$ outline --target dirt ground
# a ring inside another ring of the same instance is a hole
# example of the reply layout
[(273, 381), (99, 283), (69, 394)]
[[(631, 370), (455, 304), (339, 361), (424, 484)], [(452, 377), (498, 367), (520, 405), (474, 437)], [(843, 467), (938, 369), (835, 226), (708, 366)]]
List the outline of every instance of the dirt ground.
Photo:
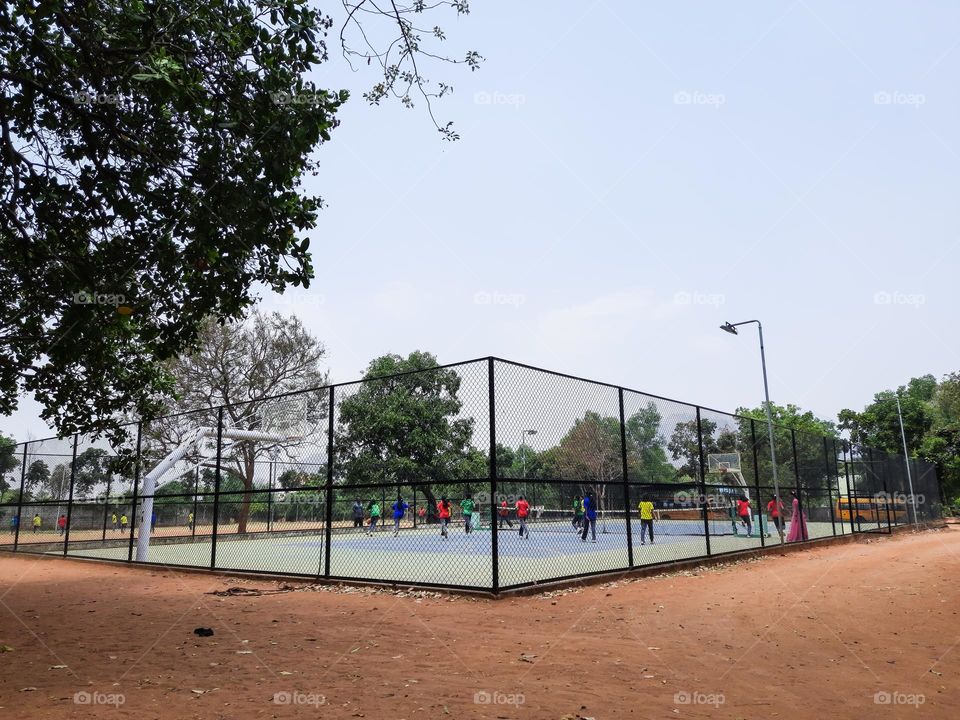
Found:
[[(134, 716), (146, 719), (307, 717), (413, 719), (466, 718), (719, 718), (768, 720), (772, 718), (956, 718), (960, 712), (960, 526), (890, 537), (656, 577), (626, 580), (498, 601), (419, 592), (302, 587), (282, 593), (283, 583), (24, 556), (0, 555), (0, 716), (7, 718), (74, 718)], [(223, 596), (210, 593), (235, 587), (269, 593)], [(198, 626), (214, 629), (210, 638), (193, 634)]]

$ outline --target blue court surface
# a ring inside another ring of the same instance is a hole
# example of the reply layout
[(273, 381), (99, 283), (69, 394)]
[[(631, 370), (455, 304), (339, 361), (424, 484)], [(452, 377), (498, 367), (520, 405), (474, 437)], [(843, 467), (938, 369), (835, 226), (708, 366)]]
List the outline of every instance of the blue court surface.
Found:
[[(338, 529), (331, 535), (330, 574), (335, 577), (391, 582), (430, 583), (482, 588), (492, 588), (493, 574), (492, 534), (488, 528), (465, 533), (461, 522), (450, 526), (447, 540), (441, 537), (438, 524), (404, 529), (394, 538), (391, 524), (369, 536), (359, 530)], [(498, 530), (498, 577), (501, 588), (590, 572), (620, 570), (629, 567), (626, 526), (622, 519), (597, 525), (596, 542), (583, 542), (569, 521), (544, 521), (530, 523), (530, 538), (520, 538), (517, 528)], [(323, 573), (326, 562), (322, 531), (305, 535), (282, 534), (234, 539), (229, 535), (218, 536), (216, 548), (216, 569), (316, 576)], [(640, 522), (632, 523), (634, 566), (706, 556), (706, 537), (694, 533), (703, 529), (702, 522), (678, 520), (654, 522), (655, 544), (640, 545)], [(184, 538), (183, 542), (153, 543), (149, 552), (150, 563), (210, 567), (212, 544), (209, 538)], [(711, 553), (719, 553), (760, 547), (760, 538), (732, 534), (730, 522), (711, 521)], [(126, 560), (127, 547), (69, 548), (70, 556)], [(812, 538), (832, 534), (830, 523), (807, 523)], [(777, 542), (775, 533), (768, 543)]]

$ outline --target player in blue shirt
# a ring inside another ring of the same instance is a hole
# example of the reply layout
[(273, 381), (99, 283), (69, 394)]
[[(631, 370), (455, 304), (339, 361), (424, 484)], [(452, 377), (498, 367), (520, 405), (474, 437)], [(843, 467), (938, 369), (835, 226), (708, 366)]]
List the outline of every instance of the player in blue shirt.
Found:
[(396, 502), (392, 506), (393, 510), (394, 528), (394, 537), (398, 536), (401, 521), (404, 516), (405, 512), (410, 506), (404, 502), (402, 498), (398, 498)]

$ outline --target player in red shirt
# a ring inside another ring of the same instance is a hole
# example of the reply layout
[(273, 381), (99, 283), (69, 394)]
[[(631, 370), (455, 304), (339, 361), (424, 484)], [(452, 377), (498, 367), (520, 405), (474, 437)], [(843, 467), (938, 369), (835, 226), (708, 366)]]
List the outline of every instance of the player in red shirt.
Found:
[(742, 496), (737, 502), (737, 510), (740, 520), (745, 523), (747, 530), (747, 534), (749, 537), (752, 533), (752, 514), (749, 502), (745, 496)]
[(447, 498), (443, 496), (437, 506), (438, 514), (441, 526), (441, 535), (444, 539), (448, 539), (448, 532), (447, 528), (451, 517), (451, 504)]
[(767, 511), (779, 533), (781, 531), (782, 513), (785, 507), (782, 501), (777, 496), (768, 502), (767, 507)]
[(507, 501), (503, 500), (500, 505), (499, 512), (499, 528), (503, 528), (505, 522), (512, 530), (513, 525), (509, 517), (510, 510)]
[(519, 523), (519, 534), (521, 538), (529, 538), (529, 530), (526, 524), (526, 520), (529, 515), (529, 511), (530, 507), (528, 503), (521, 494), (516, 503), (516, 512)]

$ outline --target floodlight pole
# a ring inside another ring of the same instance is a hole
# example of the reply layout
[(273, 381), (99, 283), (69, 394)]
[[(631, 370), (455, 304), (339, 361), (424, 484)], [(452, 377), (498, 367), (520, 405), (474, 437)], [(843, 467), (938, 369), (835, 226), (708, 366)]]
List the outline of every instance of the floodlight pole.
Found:
[(735, 327), (748, 324), (756, 323), (758, 328), (765, 398), (765, 411), (772, 464), (773, 480), (775, 495), (774, 501), (779, 519), (777, 526), (780, 544), (784, 544), (783, 517), (780, 506), (781, 502), (778, 479), (777, 465), (769, 391), (765, 358), (765, 353), (762, 330), (762, 323), (758, 320), (751, 320), (732, 324), (728, 322), (720, 328), (732, 334), (738, 334)]
[(526, 494), (526, 469), (525, 465), (526, 457), (526, 452), (524, 448), (525, 443), (525, 439), (528, 435), (532, 436), (537, 434), (537, 430), (532, 429), (528, 429), (523, 431), (521, 439), (521, 443), (517, 450), (521, 452), (522, 462), (522, 476), (524, 481), (523, 485), (524, 489), (524, 494)]
[(899, 397), (899, 391), (895, 396), (902, 441), (908, 481), (911, 499), (911, 506), (913, 513), (913, 524), (917, 525), (917, 517), (914, 490), (913, 489), (910, 462), (907, 446), (901, 407)]

